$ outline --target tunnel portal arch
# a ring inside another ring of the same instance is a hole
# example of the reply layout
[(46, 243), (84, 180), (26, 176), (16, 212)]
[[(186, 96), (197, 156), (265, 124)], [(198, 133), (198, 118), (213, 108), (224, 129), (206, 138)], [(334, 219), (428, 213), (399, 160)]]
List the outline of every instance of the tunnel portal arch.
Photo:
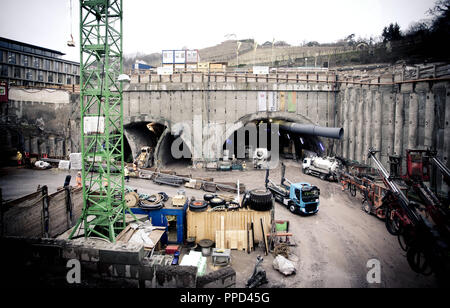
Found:
[[(172, 153), (168, 152), (171, 148), (172, 143), (175, 141), (184, 149), (185, 156), (190, 159), (192, 158), (191, 141), (189, 132), (191, 128), (185, 123), (179, 123), (173, 124), (166, 119), (145, 116), (141, 117), (131, 117), (124, 119), (124, 126), (125, 148), (129, 147), (131, 150), (131, 155), (133, 160), (140, 154), (142, 146), (149, 146), (154, 148), (154, 163), (159, 164), (164, 164), (170, 161), (170, 157)], [(153, 128), (150, 130), (149, 125)]]
[[(227, 126), (222, 138), (221, 142), (224, 150), (227, 146), (227, 142), (231, 142), (233, 136), (239, 131), (246, 128), (253, 123), (261, 122), (265, 122), (267, 124), (271, 122), (284, 121), (294, 123), (315, 125), (311, 120), (304, 116), (293, 113), (283, 112), (259, 112), (257, 113), (247, 114), (231, 125)], [(308, 136), (304, 136), (301, 141), (301, 144), (305, 147), (309, 146), (315, 152), (322, 154), (319, 145), (323, 143), (319, 137)], [(269, 140), (268, 148), (271, 148), (271, 140)], [(293, 141), (294, 147), (299, 148), (295, 144), (297, 143)], [(315, 148), (309, 145), (317, 145), (317, 148)], [(235, 149), (233, 154), (237, 154)], [(248, 142), (244, 139), (244, 143)], [(278, 145), (283, 145), (283, 143)]]

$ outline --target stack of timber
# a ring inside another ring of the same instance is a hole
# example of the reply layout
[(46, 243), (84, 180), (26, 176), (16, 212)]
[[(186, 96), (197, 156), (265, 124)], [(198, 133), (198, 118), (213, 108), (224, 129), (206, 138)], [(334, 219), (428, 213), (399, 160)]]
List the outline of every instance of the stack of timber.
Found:
[[(262, 229), (263, 227), (265, 235), (270, 233), (271, 223), (271, 211), (262, 212), (245, 209), (241, 209), (237, 211), (218, 212), (212, 211), (197, 212), (187, 211), (187, 237), (195, 237), (197, 242), (203, 239), (208, 239), (216, 242), (216, 247), (226, 249), (251, 250), (255, 243), (264, 240)], [(263, 224), (259, 223), (262, 219)]]

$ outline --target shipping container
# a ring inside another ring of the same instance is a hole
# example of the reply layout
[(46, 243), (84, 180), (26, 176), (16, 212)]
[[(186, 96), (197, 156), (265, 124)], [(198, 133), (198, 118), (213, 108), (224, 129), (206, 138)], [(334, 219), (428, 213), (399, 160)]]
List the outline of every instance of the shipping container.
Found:
[(177, 64), (185, 64), (186, 62), (186, 50), (175, 50), (174, 53), (174, 63)]
[(206, 72), (209, 71), (209, 64), (211, 63), (207, 62), (199, 62), (198, 65), (198, 71), (202, 72)]
[(174, 50), (163, 50), (162, 53), (162, 64), (171, 64), (175, 63), (175, 59)]
[(176, 64), (174, 65), (175, 71), (185, 71), (186, 69), (186, 65), (184, 64)]
[(195, 64), (199, 62), (198, 50), (187, 50), (186, 53), (186, 63), (188, 63)]
[(198, 70), (197, 64), (186, 64), (186, 71), (194, 72)]
[(210, 63), (209, 70), (213, 72), (221, 72), (226, 70), (226, 64), (222, 63)]
[(157, 70), (157, 74), (160, 75), (172, 75), (173, 73), (173, 66), (169, 65), (165, 65), (162, 67), (158, 67)]

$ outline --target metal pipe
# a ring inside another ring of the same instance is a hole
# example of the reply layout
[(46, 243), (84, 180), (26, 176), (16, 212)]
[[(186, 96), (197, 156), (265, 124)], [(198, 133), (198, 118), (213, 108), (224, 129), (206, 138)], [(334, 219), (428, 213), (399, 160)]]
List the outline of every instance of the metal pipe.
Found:
[(450, 177), (450, 169), (445, 166), (445, 165), (441, 160), (436, 157), (433, 157), (432, 160), (438, 167), (442, 173), (443, 173), (445, 178), (449, 179)]
[(295, 133), (306, 135), (316, 136), (335, 139), (341, 139), (344, 133), (344, 128), (339, 128), (325, 127), (313, 125), (293, 123), (282, 121), (279, 124), (282, 129)]

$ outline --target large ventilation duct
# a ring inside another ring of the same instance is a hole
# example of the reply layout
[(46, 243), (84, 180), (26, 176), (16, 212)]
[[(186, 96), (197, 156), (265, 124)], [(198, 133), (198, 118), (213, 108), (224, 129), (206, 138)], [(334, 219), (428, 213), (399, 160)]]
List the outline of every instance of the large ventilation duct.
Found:
[(325, 127), (313, 125), (293, 123), (283, 121), (279, 123), (281, 128), (290, 132), (300, 134), (306, 135), (324, 137), (324, 138), (341, 139), (344, 133), (344, 128), (339, 128)]

